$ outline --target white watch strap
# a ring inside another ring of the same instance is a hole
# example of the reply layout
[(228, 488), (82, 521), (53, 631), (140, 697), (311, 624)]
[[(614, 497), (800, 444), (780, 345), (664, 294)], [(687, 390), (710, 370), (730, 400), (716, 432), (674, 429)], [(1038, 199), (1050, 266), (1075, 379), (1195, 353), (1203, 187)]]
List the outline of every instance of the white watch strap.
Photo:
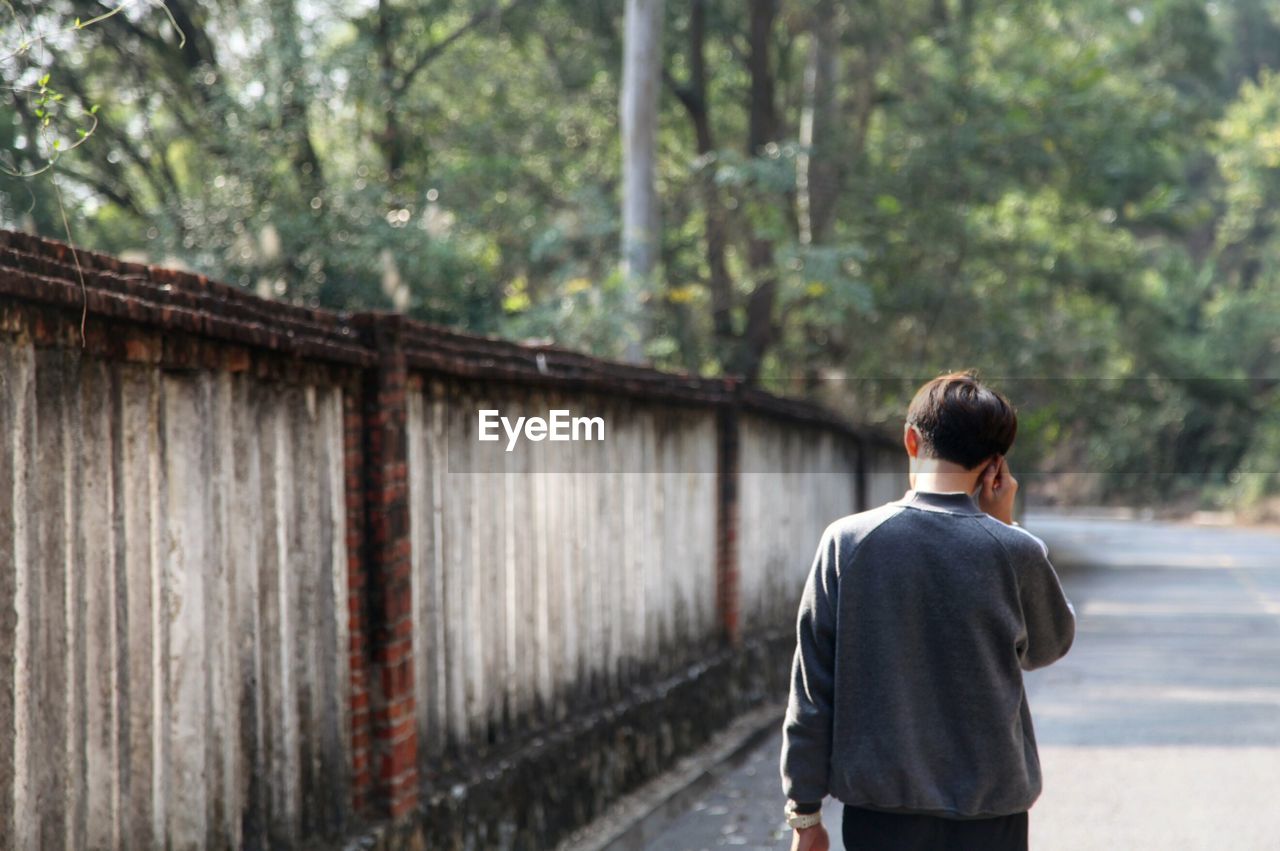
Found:
[(822, 815), (820, 810), (809, 814), (801, 814), (788, 811), (787, 816), (787, 821), (790, 826), (797, 830), (804, 829), (820, 824), (822, 820)]

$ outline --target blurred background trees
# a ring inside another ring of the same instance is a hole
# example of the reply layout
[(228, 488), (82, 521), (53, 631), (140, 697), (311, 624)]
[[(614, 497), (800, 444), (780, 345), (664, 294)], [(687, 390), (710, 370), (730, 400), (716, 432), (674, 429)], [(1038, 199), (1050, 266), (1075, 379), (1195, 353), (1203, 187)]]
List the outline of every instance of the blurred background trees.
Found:
[[(1037, 483), (1047, 497), (1183, 500), (1196, 504), (1261, 504), (1280, 487), (1280, 65), (1280, 5), (1264, 0), (1105, 2), (954, 0), (754, 0), (663, 4), (655, 186), (662, 216), (655, 285), (639, 293), (620, 267), (622, 168), (619, 109), (625, 41), (624, 0), (174, 0), (147, 3), (3, 61), (7, 93), (0, 143), (9, 171), (30, 170), (44, 161), (30, 89), (44, 74), (69, 103), (100, 106), (95, 135), (39, 179), (0, 178), (0, 222), (58, 237), (63, 230), (50, 182), (60, 187), (77, 241), (87, 247), (195, 269), (277, 298), (337, 308), (384, 307), (475, 331), (549, 340), (616, 357), (640, 334), (644, 356), (660, 367), (707, 374), (737, 373), (780, 392), (815, 396), (865, 420), (895, 422), (914, 384), (945, 369), (975, 366), (1012, 396), (1025, 414), (1017, 454), (1023, 468), (1059, 473)], [(25, 31), (52, 30), (116, 6), (87, 0), (12, 0), (4, 37), (6, 53)]]

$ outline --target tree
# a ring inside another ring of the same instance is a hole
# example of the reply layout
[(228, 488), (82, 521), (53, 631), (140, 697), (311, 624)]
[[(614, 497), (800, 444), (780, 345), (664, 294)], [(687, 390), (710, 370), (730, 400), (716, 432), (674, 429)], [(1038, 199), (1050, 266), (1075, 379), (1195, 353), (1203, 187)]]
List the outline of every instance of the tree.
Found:
[[(631, 321), (640, 323), (642, 295), (651, 285), (655, 270), (659, 240), (659, 203), (655, 183), (658, 106), (662, 59), (661, 45), (663, 0), (627, 0), (626, 5), (623, 70), (619, 113), (622, 148), (622, 268), (631, 307)], [(627, 342), (627, 358), (633, 361), (639, 361), (644, 330), (641, 324)]]
[[(73, 229), (87, 246), (185, 265), (282, 299), (341, 308), (397, 306), (417, 317), (483, 332), (540, 339), (706, 375), (736, 374), (775, 391), (810, 394), (863, 420), (894, 419), (918, 380), (964, 365), (1009, 384), (1027, 413), (1018, 446), (1020, 465), (1091, 469), (1089, 498), (1245, 493), (1231, 477), (1276, 445), (1277, 283), (1280, 272), (1274, 179), (1274, 19), (1261, 0), (1161, 0), (1129, 8), (1098, 0), (992, 3), (979, 0), (746, 0), (742, 3), (632, 3), (655, 23), (645, 71), (662, 75), (648, 120), (652, 167), (623, 149), (629, 46), (626, 3), (594, 0), (370, 0), (313, 16), (300, 0), (173, 0), (168, 5), (186, 40), (159, 14), (123, 13), (31, 55), (26, 78), (5, 67), (6, 81), (31, 90), (44, 73), (65, 101), (101, 105), (92, 142), (61, 157), (51, 179), (4, 181), (0, 219), (61, 236), (57, 186)], [(34, 103), (10, 101), (0, 136), (14, 166), (40, 166)], [(68, 25), (103, 8), (95, 0), (12, 0), (21, 21)], [(661, 197), (661, 227), (646, 232), (633, 182)], [(642, 289), (618, 271), (635, 265), (655, 271)], [(1176, 488), (1145, 473), (1173, 470)], [(653, 250), (634, 259), (627, 244)]]

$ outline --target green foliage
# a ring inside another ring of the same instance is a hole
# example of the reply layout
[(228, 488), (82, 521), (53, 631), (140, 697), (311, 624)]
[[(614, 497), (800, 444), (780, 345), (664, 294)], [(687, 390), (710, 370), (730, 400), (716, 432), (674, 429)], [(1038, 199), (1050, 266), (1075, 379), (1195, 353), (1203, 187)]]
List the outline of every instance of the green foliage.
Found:
[[(648, 357), (661, 366), (717, 375), (758, 358), (760, 382), (780, 391), (812, 393), (862, 419), (895, 420), (914, 385), (944, 369), (974, 366), (1006, 388), (1024, 412), (1017, 462), (1027, 468), (1091, 473), (1076, 497), (1141, 498), (1191, 492), (1212, 500), (1261, 500), (1276, 489), (1280, 362), (1280, 75), (1280, 22), (1261, 0), (1159, 0), (1126, 6), (1100, 1), (829, 3), (783, 0), (770, 22), (767, 69), (753, 63), (750, 22), (756, 2), (667, 4), (657, 183), (663, 206), (660, 286), (642, 294)], [(107, 17), (89, 0), (15, 1), (4, 74), (14, 94), (0, 137), (12, 173), (27, 173), (53, 162), (77, 235), (91, 247), (185, 265), (283, 299), (342, 308), (395, 307), (430, 321), (620, 354), (630, 298), (618, 273), (620, 3), (595, 0), (367, 0), (351, 4), (170, 0), (172, 20), (137, 7)], [(0, 176), (0, 221), (61, 235), (57, 206), (40, 185)], [(811, 54), (829, 49), (836, 80), (828, 98), (808, 93)], [(701, 13), (704, 91), (694, 97), (696, 16)], [(773, 89), (771, 116), (751, 94), (762, 81)], [(721, 226), (720, 267), (711, 242)]]

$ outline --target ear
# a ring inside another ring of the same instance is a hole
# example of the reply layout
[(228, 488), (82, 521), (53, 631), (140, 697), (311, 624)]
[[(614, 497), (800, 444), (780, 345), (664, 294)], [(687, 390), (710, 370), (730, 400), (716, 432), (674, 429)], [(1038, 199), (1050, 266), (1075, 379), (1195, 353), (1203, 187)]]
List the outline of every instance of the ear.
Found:
[(904, 424), (904, 446), (909, 457), (914, 458), (918, 457), (920, 441), (919, 435), (915, 427), (909, 424)]

